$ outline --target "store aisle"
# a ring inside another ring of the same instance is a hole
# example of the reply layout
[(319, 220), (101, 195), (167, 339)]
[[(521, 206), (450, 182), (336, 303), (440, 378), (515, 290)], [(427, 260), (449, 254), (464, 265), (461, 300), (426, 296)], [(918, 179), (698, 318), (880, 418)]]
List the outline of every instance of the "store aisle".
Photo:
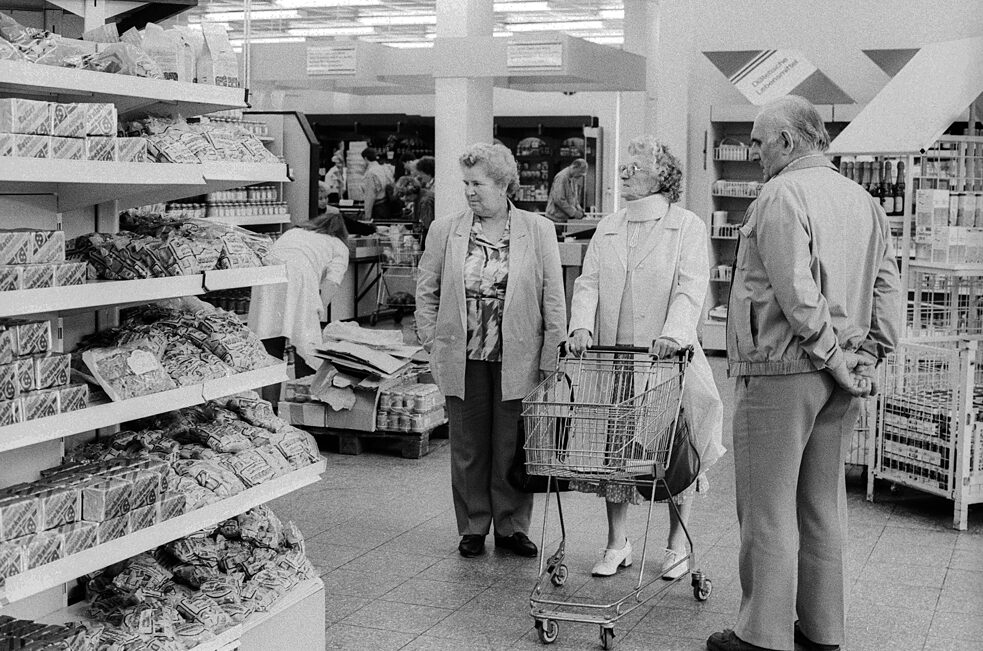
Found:
[[(540, 649), (527, 601), (538, 571), (538, 562), (495, 551), (491, 536), (485, 556), (470, 560), (459, 557), (449, 485), (449, 448), (444, 444), (420, 461), (369, 453), (355, 457), (326, 453), (328, 468), (321, 482), (270, 504), (282, 518), (296, 520), (307, 537), (307, 552), (322, 574), (327, 590), (327, 648), (381, 651), (400, 649)], [(876, 504), (866, 502), (858, 475), (850, 483), (850, 571), (853, 583), (849, 622), (849, 650), (978, 650), (983, 630), (983, 509), (971, 509), (968, 532), (951, 530), (951, 503), (913, 491), (892, 492), (880, 485)], [(664, 595), (641, 606), (616, 626), (618, 650), (699, 651), (709, 633), (733, 624), (740, 596), (737, 578), (738, 533), (734, 504), (732, 457), (728, 454), (709, 472), (713, 490), (695, 509), (691, 530), (703, 568), (714, 583), (713, 595), (706, 603), (696, 603), (687, 582), (676, 583)], [(567, 518), (570, 578), (564, 589), (594, 598), (624, 594), (636, 573), (611, 579), (591, 579), (588, 572), (604, 540), (603, 502), (588, 495), (565, 494), (563, 506)], [(599, 649), (597, 626), (563, 623), (553, 649)], [(730, 447), (729, 417), (733, 396), (722, 358), (711, 359), (725, 405), (725, 444)], [(652, 521), (652, 557), (659, 562), (667, 528), (665, 506), (656, 505)], [(543, 517), (543, 499), (538, 497), (530, 537), (539, 544)], [(638, 507), (631, 514), (638, 556), (645, 511)]]

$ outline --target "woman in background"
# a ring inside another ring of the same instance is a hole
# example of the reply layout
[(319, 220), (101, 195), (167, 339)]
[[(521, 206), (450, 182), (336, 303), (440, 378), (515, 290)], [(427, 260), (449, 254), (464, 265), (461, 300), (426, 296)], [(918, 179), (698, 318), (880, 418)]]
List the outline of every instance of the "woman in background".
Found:
[(339, 210), (329, 206), (324, 213), (314, 219), (290, 229), (277, 239), (271, 253), (286, 265), (287, 283), (253, 286), (248, 319), (249, 326), (262, 340), (271, 356), (283, 359), (287, 342), (295, 348), (295, 376), (299, 378), (313, 374), (322, 362), (315, 354), (315, 347), (321, 343), (321, 325), (327, 318), (327, 308), (336, 293), (347, 270), (349, 258), (348, 233)]

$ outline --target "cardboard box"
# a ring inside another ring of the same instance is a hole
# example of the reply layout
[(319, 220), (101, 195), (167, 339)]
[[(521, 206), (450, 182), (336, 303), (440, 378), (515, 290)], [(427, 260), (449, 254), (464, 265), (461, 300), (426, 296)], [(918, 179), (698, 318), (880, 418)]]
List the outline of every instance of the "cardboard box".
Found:
[(116, 139), (117, 149), (117, 160), (120, 162), (147, 162), (147, 142), (145, 138), (139, 137), (121, 137)]
[(915, 216), (916, 233), (929, 232), (935, 227), (944, 227), (949, 225), (949, 190), (919, 189), (916, 193)]
[(933, 227), (931, 234), (931, 243), (932, 249), (931, 262), (941, 264), (961, 264), (966, 262), (967, 228), (955, 226), (946, 226), (944, 227)]
[(59, 137), (51, 136), (51, 158), (63, 160), (84, 160), (85, 152), (85, 142), (84, 138), (77, 138)]
[(18, 359), (10, 365), (16, 369), (16, 377), (17, 391), (18, 395), (24, 394), (36, 390), (36, 373), (34, 363), (34, 359), (30, 357)]
[(0, 400), (8, 401), (13, 400), (19, 396), (20, 392), (17, 373), (18, 369), (18, 363), (13, 362), (0, 365)]
[(12, 362), (15, 357), (15, 350), (16, 340), (15, 331), (11, 329), (6, 329), (0, 324), (0, 364), (7, 364)]
[(0, 132), (19, 134), (51, 135), (52, 117), (49, 102), (17, 98), (5, 98), (0, 100)]
[(54, 265), (54, 285), (58, 287), (67, 286), (73, 286), (86, 284), (87, 280), (88, 264), (84, 262), (65, 262)]
[(12, 139), (12, 156), (23, 158), (32, 158), (45, 159), (50, 158), (50, 136), (17, 134), (13, 134)]
[(25, 290), (34, 289), (46, 288), (55, 286), (54, 279), (54, 266), (50, 264), (30, 264), (22, 266), (22, 273), (21, 288)]
[(87, 408), (88, 404), (88, 385), (84, 384), (72, 384), (62, 387), (59, 391), (60, 409), (61, 413), (76, 411)]
[(0, 265), (20, 265), (28, 263), (32, 252), (32, 240), (29, 232), (16, 230), (0, 230)]
[(115, 137), (90, 136), (85, 139), (85, 159), (92, 161), (116, 161), (117, 154)]
[(23, 416), (24, 421), (39, 419), (56, 415), (60, 412), (59, 396), (59, 392), (56, 388), (55, 390), (47, 390), (35, 391), (30, 393), (22, 394), (20, 398), (22, 404)]
[(52, 117), (52, 135), (65, 138), (82, 139), (86, 136), (86, 124), (87, 110), (85, 104), (73, 103), (56, 103), (51, 105)]
[[(0, 326), (11, 333), (11, 357), (19, 357), (47, 353), (51, 348), (51, 336), (50, 325), (48, 321), (32, 321), (16, 319), (7, 319), (0, 322)], [(6, 341), (0, 345), (0, 364), (5, 356)]]
[(10, 265), (6, 266), (0, 266), (0, 292), (7, 291), (14, 291), (22, 289), (22, 267), (19, 265)]
[(85, 136), (101, 136), (108, 137), (115, 136), (117, 132), (117, 110), (114, 104), (108, 103), (90, 103), (82, 105), (85, 107)]
[(70, 382), (70, 355), (64, 354), (50, 354), (46, 356), (35, 357), (36, 385), (37, 389), (46, 389), (65, 386)]
[(279, 416), (294, 425), (347, 429), (370, 432), (376, 431), (378, 402), (381, 391), (405, 381), (402, 377), (392, 380), (388, 380), (378, 389), (354, 389), (355, 403), (351, 409), (335, 411), (325, 403), (315, 401), (304, 403), (292, 403), (281, 401)]
[(4, 426), (22, 422), (21, 413), (21, 402), (19, 398), (7, 400), (0, 400), (0, 426)]

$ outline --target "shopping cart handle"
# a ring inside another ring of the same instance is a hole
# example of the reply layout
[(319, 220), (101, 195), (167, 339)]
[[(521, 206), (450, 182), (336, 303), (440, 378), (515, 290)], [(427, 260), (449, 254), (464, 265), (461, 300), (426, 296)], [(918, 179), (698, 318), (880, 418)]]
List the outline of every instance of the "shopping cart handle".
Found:
[[(643, 354), (648, 353), (649, 348), (630, 346), (590, 346), (587, 350), (592, 352), (607, 353), (620, 353)], [(694, 354), (694, 347), (690, 345), (679, 349), (673, 356), (681, 360), (691, 361)], [(567, 356), (567, 344), (564, 340), (559, 346), (561, 358)]]

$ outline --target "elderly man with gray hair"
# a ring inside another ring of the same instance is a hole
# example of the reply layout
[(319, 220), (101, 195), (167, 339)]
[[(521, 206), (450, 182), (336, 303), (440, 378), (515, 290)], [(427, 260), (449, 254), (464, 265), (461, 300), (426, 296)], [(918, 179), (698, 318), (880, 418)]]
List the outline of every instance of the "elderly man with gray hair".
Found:
[(584, 210), (580, 201), (583, 191), (583, 180), (588, 169), (588, 162), (582, 158), (578, 158), (555, 176), (551, 189), (545, 215), (551, 220), (557, 223), (563, 223), (571, 219), (580, 219), (584, 217)]
[(727, 344), (729, 375), (736, 377), (733, 441), (737, 506), (741, 537), (739, 564), (742, 598), (735, 629), (712, 634), (707, 641), (709, 651), (801, 648), (832, 651), (844, 644), (847, 552), (844, 459), (863, 396), (876, 392), (872, 369), (896, 346), (900, 324), (900, 281), (886, 217), (878, 203), (861, 187), (840, 174), (824, 155), (830, 139), (816, 108), (800, 97), (788, 96), (762, 107), (751, 132), (751, 158), (760, 162), (766, 183), (741, 225), (728, 311)]

